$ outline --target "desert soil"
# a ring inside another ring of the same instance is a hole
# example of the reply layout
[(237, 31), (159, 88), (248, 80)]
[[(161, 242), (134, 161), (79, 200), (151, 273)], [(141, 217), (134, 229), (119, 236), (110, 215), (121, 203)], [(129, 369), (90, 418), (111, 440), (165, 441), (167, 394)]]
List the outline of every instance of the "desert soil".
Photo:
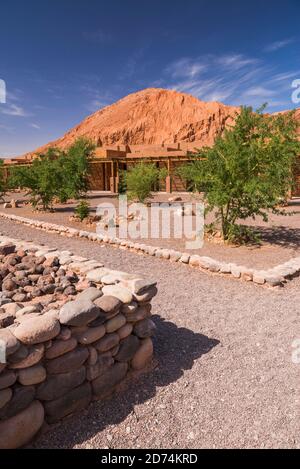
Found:
[(293, 340), (300, 338), (299, 315), (299, 296), (300, 278), (295, 279), (281, 289), (269, 289), (229, 278), (205, 274), (186, 266), (96, 244), (83, 239), (70, 239), (17, 225), (9, 221), (1, 220), (1, 233), (46, 244), (59, 249), (70, 249), (75, 253), (102, 261), (106, 266), (157, 278), (159, 292), (153, 303), (154, 319), (158, 329), (155, 341), (155, 360), (149, 372), (138, 377), (123, 391), (107, 401), (94, 403), (80, 415), (71, 417), (40, 437), (33, 446), (37, 448), (275, 448), (300, 448), (300, 365), (292, 362)]
[[(260, 233), (262, 237), (262, 246), (232, 246), (206, 241), (201, 249), (186, 250), (186, 239), (176, 239), (172, 237), (168, 239), (158, 238), (137, 239), (136, 241), (154, 245), (211, 257), (221, 261), (230, 262), (259, 269), (269, 268), (284, 262), (293, 257), (300, 256), (300, 199), (293, 199), (285, 210), (291, 216), (280, 216), (271, 214), (267, 223), (260, 219), (248, 220), (244, 223), (255, 227)], [(71, 227), (95, 232), (95, 226), (68, 220), (73, 213), (76, 203), (71, 201), (70, 203), (56, 205), (55, 213), (40, 212), (34, 212), (29, 205), (22, 204), (18, 209), (3, 209), (0, 205), (0, 210), (26, 217), (59, 224), (63, 224)], [(92, 215), (99, 204), (113, 204), (117, 207), (118, 201), (117, 196), (110, 196), (106, 193), (90, 192), (88, 196)], [(159, 193), (154, 195), (152, 202), (167, 202), (170, 194)], [(23, 193), (6, 195), (6, 200), (17, 199), (21, 201), (29, 201)], [(190, 202), (194, 200), (191, 194), (179, 194), (183, 202)], [(206, 223), (210, 223), (213, 219), (211, 215), (206, 218)], [(171, 233), (173, 227), (171, 223)]]

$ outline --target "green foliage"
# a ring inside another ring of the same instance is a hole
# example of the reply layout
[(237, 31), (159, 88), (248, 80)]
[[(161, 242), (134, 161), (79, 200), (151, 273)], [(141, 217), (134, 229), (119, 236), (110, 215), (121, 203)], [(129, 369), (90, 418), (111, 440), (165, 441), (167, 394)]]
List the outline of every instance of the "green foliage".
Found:
[(4, 160), (0, 159), (0, 200), (4, 198), (6, 188), (6, 184), (4, 176), (4, 172), (2, 167), (3, 165), (3, 161)]
[(269, 211), (276, 213), (283, 213), (278, 208), (279, 199), (285, 198), (292, 185), (293, 179), (293, 165), (296, 157), (300, 152), (300, 143), (297, 138), (297, 129), (298, 125), (293, 112), (272, 116), (263, 114), (264, 106), (255, 113), (250, 107), (242, 107), (240, 112), (237, 116), (234, 127), (227, 129), (222, 137), (217, 138), (213, 147), (200, 149), (195, 158), (192, 158), (190, 163), (181, 168), (180, 174), (192, 189), (199, 192), (203, 192), (208, 211), (215, 211), (225, 240), (232, 240), (240, 235), (240, 230), (236, 229), (237, 221), (252, 217), (260, 216), (267, 222)]
[(167, 174), (167, 170), (158, 168), (152, 163), (148, 163), (140, 162), (128, 170), (127, 169), (126, 178), (127, 194), (130, 199), (137, 199), (140, 203), (144, 203), (145, 200), (151, 196), (151, 191), (154, 190), (159, 183), (159, 181), (165, 178)]
[(125, 194), (127, 190), (126, 179), (126, 172), (125, 170), (121, 170), (120, 172), (119, 170), (119, 176), (118, 193), (121, 194)]
[(51, 208), (55, 199), (59, 199), (62, 203), (72, 198), (79, 199), (87, 190), (88, 163), (94, 149), (94, 145), (85, 139), (79, 139), (66, 151), (62, 151), (56, 148), (49, 148), (45, 154), (41, 154), (34, 160), (30, 166), (24, 166), (12, 168), (12, 172), (10, 178), (10, 187), (18, 187), (27, 189), (31, 197), (31, 203), (35, 209), (40, 203), (45, 211)]
[(82, 221), (89, 216), (90, 207), (89, 206), (88, 202), (85, 200), (80, 200), (79, 204), (76, 206), (75, 211), (76, 216)]
[(72, 198), (78, 199), (87, 192), (88, 185), (89, 162), (94, 153), (95, 145), (86, 139), (80, 138), (63, 154), (60, 163), (63, 169), (64, 175), (64, 182), (63, 186), (57, 195), (62, 203), (69, 199)]

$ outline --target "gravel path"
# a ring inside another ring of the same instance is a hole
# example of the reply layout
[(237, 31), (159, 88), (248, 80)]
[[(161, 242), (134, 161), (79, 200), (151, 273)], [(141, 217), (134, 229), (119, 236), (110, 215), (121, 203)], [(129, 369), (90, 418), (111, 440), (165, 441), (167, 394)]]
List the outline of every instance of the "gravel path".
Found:
[[(258, 218), (254, 221), (250, 219), (242, 222), (256, 227), (260, 231), (263, 241), (261, 246), (232, 246), (205, 241), (203, 247), (199, 250), (192, 250), (190, 254), (197, 254), (203, 256), (208, 256), (221, 261), (234, 263), (257, 269), (265, 269), (283, 263), (292, 258), (300, 255), (300, 200), (295, 198), (285, 210), (289, 213), (294, 212), (294, 216), (280, 216), (271, 214), (267, 223)], [(95, 232), (95, 227), (69, 220), (69, 216), (73, 214), (76, 202), (69, 202), (65, 204), (57, 204), (55, 212), (34, 212), (28, 204), (15, 209), (5, 209), (5, 213), (10, 213), (43, 221), (66, 225), (71, 227)], [(183, 251), (188, 251), (186, 247), (186, 239), (176, 239), (172, 237), (165, 239), (148, 238), (144, 240), (133, 240), (148, 244)], [(99, 204), (117, 204), (119, 199), (103, 194), (91, 192), (88, 199), (91, 205), (91, 209), (94, 213)], [(170, 194), (159, 193), (154, 195), (152, 202), (167, 202)], [(6, 200), (17, 199), (23, 201), (27, 199), (21, 194), (7, 194)], [(183, 201), (190, 202), (194, 198), (189, 194), (181, 194)], [(211, 214), (206, 217), (206, 224), (214, 221)], [(171, 234), (174, 226), (171, 221)]]
[(299, 308), (300, 279), (296, 279), (282, 289), (267, 289), (228, 278), (208, 275), (184, 266), (108, 247), (102, 247), (89, 241), (69, 239), (28, 228), (1, 219), (0, 231), (7, 235), (45, 243), (53, 247), (71, 249), (75, 253), (100, 260), (109, 267), (151, 276), (158, 280), (159, 293), (153, 304), (158, 333), (155, 342), (156, 357), (153, 368), (146, 374), (139, 377), (111, 400), (94, 403), (79, 416), (73, 416), (40, 437), (34, 446), (38, 448), (204, 448), (249, 448), (300, 448), (300, 366), (292, 363), (292, 341), (300, 337)]

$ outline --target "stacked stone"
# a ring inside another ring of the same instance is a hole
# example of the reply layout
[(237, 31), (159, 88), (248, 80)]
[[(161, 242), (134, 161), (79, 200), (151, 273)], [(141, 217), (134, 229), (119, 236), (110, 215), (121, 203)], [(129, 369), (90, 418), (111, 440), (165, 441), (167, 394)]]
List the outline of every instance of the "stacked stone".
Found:
[[(113, 271), (102, 267), (88, 268), (97, 265), (94, 261), (77, 261), (77, 267), (86, 270), (86, 288), (63, 304), (36, 309), (35, 305), (23, 305), (15, 313), (12, 320), (0, 328), (0, 352), (5, 350), (6, 363), (0, 363), (0, 448), (15, 448), (25, 445), (37, 434), (44, 424), (52, 424), (73, 413), (82, 410), (93, 400), (102, 399), (110, 395), (131, 370), (142, 370), (150, 362), (153, 352), (152, 337), (156, 328), (151, 319), (151, 301), (157, 292), (156, 284), (119, 271)], [(11, 298), (1, 298), (0, 305), (11, 305), (12, 310), (17, 303)], [(69, 255), (68, 265), (75, 267), (76, 263)], [(0, 249), (5, 250), (11, 245), (0, 245)], [(56, 253), (60, 259), (66, 261), (63, 255)], [(37, 259), (41, 253), (36, 251)], [(30, 255), (26, 249), (24, 255)]]

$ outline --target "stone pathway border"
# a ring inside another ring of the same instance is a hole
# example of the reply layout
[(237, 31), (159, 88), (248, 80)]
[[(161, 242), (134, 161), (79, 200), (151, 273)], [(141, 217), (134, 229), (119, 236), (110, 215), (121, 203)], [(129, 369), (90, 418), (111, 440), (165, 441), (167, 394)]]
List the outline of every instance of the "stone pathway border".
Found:
[(258, 270), (235, 264), (219, 261), (209, 257), (196, 255), (158, 247), (110, 237), (107, 235), (102, 235), (65, 226), (22, 217), (16, 215), (0, 212), (0, 217), (51, 233), (59, 234), (63, 236), (84, 238), (91, 241), (109, 245), (122, 249), (128, 249), (135, 252), (139, 252), (162, 259), (187, 264), (192, 267), (198, 268), (202, 271), (215, 274), (230, 275), (234, 278), (246, 281), (251, 281), (259, 285), (265, 285), (273, 287), (278, 286), (283, 286), (285, 282), (300, 274), (300, 256), (293, 258), (282, 264), (266, 270)]

